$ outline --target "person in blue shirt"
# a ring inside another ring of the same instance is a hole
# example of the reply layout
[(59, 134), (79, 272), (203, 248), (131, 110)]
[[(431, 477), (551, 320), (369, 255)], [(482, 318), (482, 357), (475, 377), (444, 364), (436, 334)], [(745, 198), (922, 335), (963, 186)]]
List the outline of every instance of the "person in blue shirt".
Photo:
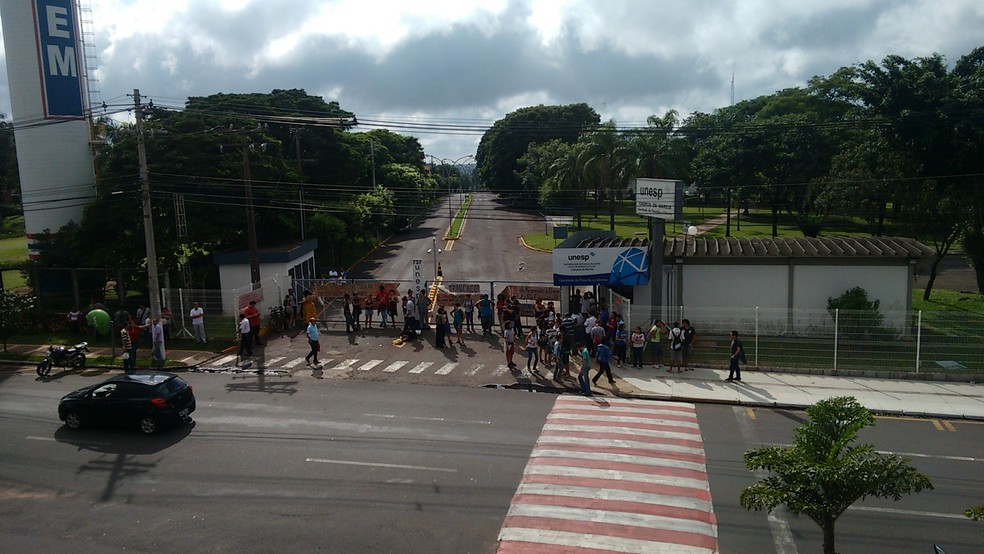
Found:
[(484, 336), (491, 333), (494, 313), (494, 305), (490, 299), (488, 294), (483, 294), (478, 304), (479, 310), (479, 315)]
[(599, 344), (596, 350), (596, 356), (599, 366), (598, 370), (592, 381), (595, 385), (602, 374), (606, 375), (610, 384), (614, 384), (614, 380), (610, 368), (611, 351), (607, 343), (607, 339)]
[(582, 393), (587, 396), (591, 396), (590, 379), (590, 371), (591, 367), (590, 360), (590, 353), (587, 347), (578, 342), (575, 346), (575, 351), (579, 352), (581, 359), (581, 367), (577, 377)]
[(614, 341), (615, 357), (619, 368), (626, 359), (628, 334), (624, 322), (620, 322), (614, 336)]
[(317, 325), (316, 318), (312, 317), (309, 321), (306, 331), (307, 336), (311, 350), (305, 358), (307, 365), (312, 365), (312, 357), (313, 359), (313, 365), (316, 366), (320, 365), (317, 359), (318, 351), (320, 350), (319, 339), (320, 334)]

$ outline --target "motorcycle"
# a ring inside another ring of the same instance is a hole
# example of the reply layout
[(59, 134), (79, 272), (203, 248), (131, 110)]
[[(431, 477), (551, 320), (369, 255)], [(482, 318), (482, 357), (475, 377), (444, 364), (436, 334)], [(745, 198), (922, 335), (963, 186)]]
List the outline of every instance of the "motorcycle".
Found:
[(38, 375), (43, 377), (49, 374), (53, 366), (77, 369), (83, 369), (86, 364), (86, 356), (85, 352), (90, 352), (88, 348), (87, 342), (81, 342), (70, 347), (63, 346), (55, 347), (51, 344), (48, 348), (46, 356), (37, 366), (36, 371)]

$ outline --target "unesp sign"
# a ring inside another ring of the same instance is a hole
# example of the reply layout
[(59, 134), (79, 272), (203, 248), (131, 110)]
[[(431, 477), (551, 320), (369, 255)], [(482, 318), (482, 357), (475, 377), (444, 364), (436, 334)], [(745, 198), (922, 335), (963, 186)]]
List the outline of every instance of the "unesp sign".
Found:
[(75, 6), (73, 0), (34, 0), (35, 10), (34, 19), (39, 61), (41, 70), (41, 84), (45, 117), (57, 119), (75, 119), (84, 117), (84, 107), (82, 87), (81, 68), (79, 61), (80, 50)]
[(683, 212), (684, 186), (683, 181), (671, 180), (639, 178), (636, 182), (636, 211), (638, 215), (668, 220), (682, 220)]

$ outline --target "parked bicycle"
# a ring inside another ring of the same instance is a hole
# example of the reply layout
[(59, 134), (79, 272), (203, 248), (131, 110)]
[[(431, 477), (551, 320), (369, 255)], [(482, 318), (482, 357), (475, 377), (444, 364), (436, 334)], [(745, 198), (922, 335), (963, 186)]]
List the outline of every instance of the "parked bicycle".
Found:
[(287, 327), (288, 319), (286, 311), (283, 306), (274, 306), (270, 308), (270, 313), (268, 323), (268, 328), (271, 332), (282, 333)]

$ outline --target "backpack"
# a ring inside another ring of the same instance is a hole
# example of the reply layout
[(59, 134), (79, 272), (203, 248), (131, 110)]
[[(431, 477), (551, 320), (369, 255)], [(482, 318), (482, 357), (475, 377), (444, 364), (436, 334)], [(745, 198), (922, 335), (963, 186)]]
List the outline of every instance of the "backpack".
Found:
[(681, 338), (683, 334), (682, 330), (678, 328), (675, 328), (670, 331), (671, 341), (671, 348), (677, 351), (682, 349), (683, 344)]

